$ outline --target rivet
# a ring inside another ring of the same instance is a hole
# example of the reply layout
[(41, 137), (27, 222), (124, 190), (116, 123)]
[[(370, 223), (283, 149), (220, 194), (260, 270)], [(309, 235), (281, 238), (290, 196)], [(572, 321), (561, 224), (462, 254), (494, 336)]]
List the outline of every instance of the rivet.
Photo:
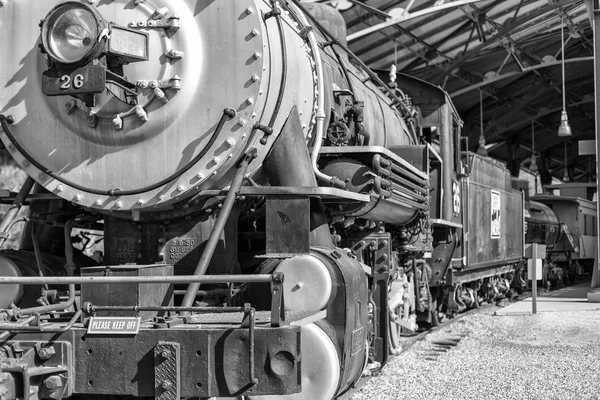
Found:
[(181, 185), (177, 187), (177, 189), (179, 192), (183, 192), (185, 191), (185, 187), (182, 185)]
[(250, 15), (254, 13), (254, 11), (252, 7), (248, 7), (247, 9), (246, 7), (245, 13), (248, 15)]
[(245, 119), (241, 119), (240, 118), (239, 123), (241, 126), (245, 126), (247, 122)]
[(82, 198), (80, 194), (76, 194), (74, 198), (74, 202), (80, 202)]
[(13, 151), (15, 150), (15, 147), (12, 143), (8, 145), (8, 150), (12, 152)]
[(197, 179), (203, 179), (204, 175), (201, 173), (197, 173), (196, 176)]
[(251, 78), (252, 82), (256, 82), (260, 79), (257, 75), (253, 75)]
[(252, 29), (251, 34), (253, 36), (257, 36), (259, 33), (260, 32), (256, 29)]
[(121, 201), (118, 201), (115, 206), (116, 206), (117, 209), (122, 209), (123, 207), (123, 205)]
[(148, 88), (149, 84), (147, 81), (143, 80), (140, 80), (136, 82), (136, 86), (140, 88)]
[(60, 191), (61, 193), (64, 189), (63, 185), (59, 185), (56, 187), (56, 191), (60, 193)]
[(211, 174), (214, 176), (218, 175), (217, 174), (217, 171), (216, 170)]
[(250, 97), (251, 98), (246, 99), (246, 103), (250, 105), (254, 104), (254, 99)]
[(256, 118), (256, 114), (257, 115), (254, 111), (251, 116), (251, 118)]
[(158, 199), (162, 201), (165, 197), (165, 195), (163, 194), (159, 194), (158, 197)]
[(227, 158), (230, 159), (233, 157), (233, 154), (229, 154)]
[(40, 173), (38, 176), (38, 179), (42, 181), (44, 181), (46, 179), (46, 175), (44, 173)]
[(145, 200), (141, 199), (138, 199), (136, 203), (136, 204), (141, 206), (145, 204)]
[(221, 159), (220, 157), (216, 156), (212, 159), (212, 161), (215, 165), (216, 164), (220, 163)]
[(154, 27), (156, 25), (155, 21), (148, 21), (148, 23), (147, 23), (149, 27)]
[(236, 143), (236, 140), (234, 138), (230, 137), (226, 140), (226, 143), (229, 148), (233, 147)]
[(99, 198), (98, 201), (97, 199), (94, 203), (95, 206), (101, 206), (102, 202)]
[(257, 52), (256, 52), (253, 54), (253, 58), (256, 59), (262, 58), (260, 57), (262, 56), (261, 53)]
[(29, 161), (25, 160), (24, 160), (22, 164), (24, 168), (25, 167), (28, 167), (30, 165)]
[(258, 94), (261, 95), (263, 94), (263, 92), (261, 89)]
[(139, 21), (138, 23), (137, 21), (137, 26), (142, 27), (143, 27), (147, 24), (143, 21)]

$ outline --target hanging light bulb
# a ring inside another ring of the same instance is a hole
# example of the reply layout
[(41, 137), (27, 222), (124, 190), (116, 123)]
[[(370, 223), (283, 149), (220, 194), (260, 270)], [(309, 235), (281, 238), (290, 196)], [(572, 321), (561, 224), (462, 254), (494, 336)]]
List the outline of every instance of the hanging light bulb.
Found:
[(561, 65), (562, 75), (562, 85), (563, 105), (563, 109), (561, 115), (561, 120), (560, 125), (558, 129), (558, 137), (570, 137), (572, 134), (570, 126), (568, 121), (568, 117), (566, 109), (566, 100), (565, 77), (565, 59), (564, 36), (564, 28), (562, 25), (563, 20), (561, 16), (561, 57), (562, 61)]
[(531, 162), (529, 168), (532, 172), (538, 172), (538, 168), (536, 163), (535, 146), (534, 126), (534, 122), (532, 119), (532, 149)]

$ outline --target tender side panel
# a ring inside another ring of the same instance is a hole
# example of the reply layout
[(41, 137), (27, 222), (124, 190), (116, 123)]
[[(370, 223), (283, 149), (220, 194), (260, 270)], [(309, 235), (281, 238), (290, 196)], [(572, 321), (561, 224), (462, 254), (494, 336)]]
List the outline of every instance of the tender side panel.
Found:
[(515, 262), (523, 256), (523, 209), (521, 192), (511, 190), (509, 172), (500, 164), (476, 156), (473, 165), (471, 179), (469, 183), (468, 226), (468, 268), (478, 268)]

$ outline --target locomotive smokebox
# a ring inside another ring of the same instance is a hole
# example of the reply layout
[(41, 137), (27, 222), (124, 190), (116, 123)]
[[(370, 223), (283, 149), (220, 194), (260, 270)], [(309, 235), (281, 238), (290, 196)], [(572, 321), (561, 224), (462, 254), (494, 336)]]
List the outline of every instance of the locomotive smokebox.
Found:
[[(255, 149), (257, 156), (247, 174), (255, 175), (279, 134), (292, 106), (297, 106), (301, 116), (302, 135), (306, 141), (314, 125), (315, 93), (312, 51), (298, 34), (299, 19), (291, 13), (274, 18), (262, 18), (272, 9), (268, 3), (251, 0), (199, 2), (194, 0), (139, 2), (117, 0), (109, 2), (45, 1), (25, 0), (0, 6), (0, 38), (13, 45), (0, 47), (0, 57), (3, 67), (0, 71), (0, 112), (3, 116), (0, 137), (18, 163), (43, 187), (66, 200), (102, 212), (162, 210), (184, 201), (204, 189), (223, 189), (229, 185), (237, 163), (244, 154)], [(290, 82), (311, 83), (293, 86)], [(285, 48), (303, 50), (291, 52)]]

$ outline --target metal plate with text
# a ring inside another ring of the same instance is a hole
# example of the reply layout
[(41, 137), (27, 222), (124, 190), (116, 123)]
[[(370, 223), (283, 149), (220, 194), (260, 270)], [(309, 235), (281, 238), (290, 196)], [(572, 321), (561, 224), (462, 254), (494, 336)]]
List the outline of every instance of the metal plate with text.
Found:
[(101, 93), (105, 90), (106, 84), (106, 69), (100, 65), (90, 65), (78, 68), (50, 69), (43, 72), (42, 79), (42, 91), (44, 95), (49, 96), (71, 95), (95, 93)]
[(91, 317), (88, 326), (87, 334), (106, 335), (134, 335), (139, 332), (140, 324), (140, 317)]

